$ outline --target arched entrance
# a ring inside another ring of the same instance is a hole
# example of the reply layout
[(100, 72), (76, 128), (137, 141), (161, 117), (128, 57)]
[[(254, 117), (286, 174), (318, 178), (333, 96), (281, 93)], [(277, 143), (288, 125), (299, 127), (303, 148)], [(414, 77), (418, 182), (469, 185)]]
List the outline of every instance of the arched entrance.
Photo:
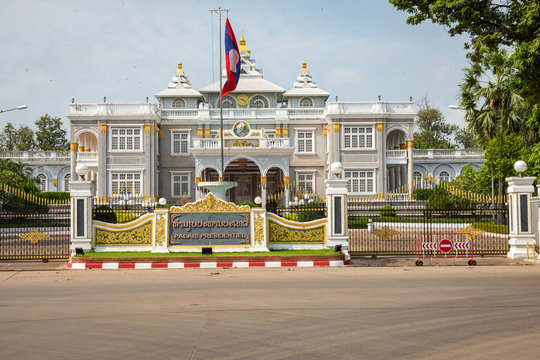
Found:
[(260, 184), (261, 186), (261, 172), (256, 163), (249, 159), (245, 158), (237, 158), (229, 163), (225, 169), (224, 174), (224, 181), (234, 181), (238, 183), (236, 187), (229, 190), (228, 199), (232, 202), (239, 204), (245, 201), (253, 201), (254, 198), (261, 195)]
[(386, 171), (386, 185), (387, 191), (393, 191), (406, 192), (406, 188), (408, 183), (408, 169), (407, 165), (408, 163), (406, 143), (408, 138), (407, 133), (402, 129), (398, 128), (389, 131), (386, 136), (386, 162), (387, 166)]

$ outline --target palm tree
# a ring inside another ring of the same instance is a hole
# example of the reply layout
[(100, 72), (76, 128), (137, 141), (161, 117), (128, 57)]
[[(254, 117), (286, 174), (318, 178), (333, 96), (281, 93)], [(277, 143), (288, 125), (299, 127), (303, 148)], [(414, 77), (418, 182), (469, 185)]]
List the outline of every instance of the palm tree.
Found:
[(479, 137), (482, 143), (486, 142), (495, 137), (508, 133), (518, 133), (524, 124), (526, 116), (526, 105), (524, 100), (515, 90), (516, 63), (511, 53), (505, 50), (500, 50), (488, 54), (478, 62), (472, 63), (470, 67), (465, 69), (465, 77), (463, 82), (460, 86), (461, 92), (460, 106), (466, 111), (465, 118), (469, 126)]

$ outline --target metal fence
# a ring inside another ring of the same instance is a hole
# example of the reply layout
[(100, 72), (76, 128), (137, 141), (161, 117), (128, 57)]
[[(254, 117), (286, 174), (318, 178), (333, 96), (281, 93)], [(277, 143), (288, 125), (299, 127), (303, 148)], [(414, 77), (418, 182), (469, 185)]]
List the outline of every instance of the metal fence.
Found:
[(446, 184), (439, 183), (425, 191), (415, 191), (410, 200), (399, 197), (384, 196), (374, 197), (349, 197), (348, 206), (349, 250), (352, 255), (418, 255), (420, 242), (428, 242), (441, 234), (451, 234), (456, 239), (471, 243), (475, 255), (490, 254), (506, 254), (508, 250), (508, 207), (505, 197), (490, 197), (457, 191)]
[(110, 195), (94, 198), (93, 219), (109, 223), (126, 223), (132, 221), (145, 214), (153, 212), (157, 204), (154, 198), (138, 194), (110, 194)]
[(32, 194), (1, 184), (0, 189), (0, 259), (56, 259), (69, 257), (70, 231), (70, 204), (69, 199), (61, 200), (52, 200), (43, 198), (38, 195)]
[(287, 208), (279, 207), (275, 207), (271, 204), (267, 204), (267, 211), (274, 213), (288, 220), (300, 222), (305, 222), (319, 219), (327, 217), (327, 211), (325, 203), (312, 202), (305, 205)]

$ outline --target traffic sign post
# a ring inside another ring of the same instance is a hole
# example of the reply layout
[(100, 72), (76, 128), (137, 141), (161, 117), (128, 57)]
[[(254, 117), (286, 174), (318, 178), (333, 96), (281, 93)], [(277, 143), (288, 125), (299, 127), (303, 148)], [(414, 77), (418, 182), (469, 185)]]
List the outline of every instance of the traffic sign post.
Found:
[(421, 233), (418, 238), (418, 259), (415, 264), (418, 266), (422, 266), (424, 262), (420, 259), (429, 258), (432, 265), (432, 258), (453, 258), (455, 266), (457, 258), (470, 258), (467, 264), (473, 266), (477, 264), (473, 257), (473, 237), (467, 238), (466, 235), (457, 233)]

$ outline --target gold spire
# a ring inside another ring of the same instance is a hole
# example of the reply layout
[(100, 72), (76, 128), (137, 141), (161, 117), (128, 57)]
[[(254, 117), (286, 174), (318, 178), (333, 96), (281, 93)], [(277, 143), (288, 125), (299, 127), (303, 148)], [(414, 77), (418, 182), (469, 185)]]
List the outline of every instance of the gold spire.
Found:
[(239, 50), (240, 52), (244, 51), (246, 54), (250, 54), (250, 52), (247, 48), (246, 46), (246, 42), (244, 38), (243, 37), (243, 32), (240, 40), (239, 43)]
[(302, 65), (302, 69), (300, 73), (300, 75), (306, 74), (309, 75), (309, 71), (307, 69), (307, 64), (305, 60)]
[(179, 60), (178, 67), (178, 69), (175, 74), (177, 77), (179, 73), (182, 75), (184, 75), (184, 73), (182, 69), (182, 64)]

